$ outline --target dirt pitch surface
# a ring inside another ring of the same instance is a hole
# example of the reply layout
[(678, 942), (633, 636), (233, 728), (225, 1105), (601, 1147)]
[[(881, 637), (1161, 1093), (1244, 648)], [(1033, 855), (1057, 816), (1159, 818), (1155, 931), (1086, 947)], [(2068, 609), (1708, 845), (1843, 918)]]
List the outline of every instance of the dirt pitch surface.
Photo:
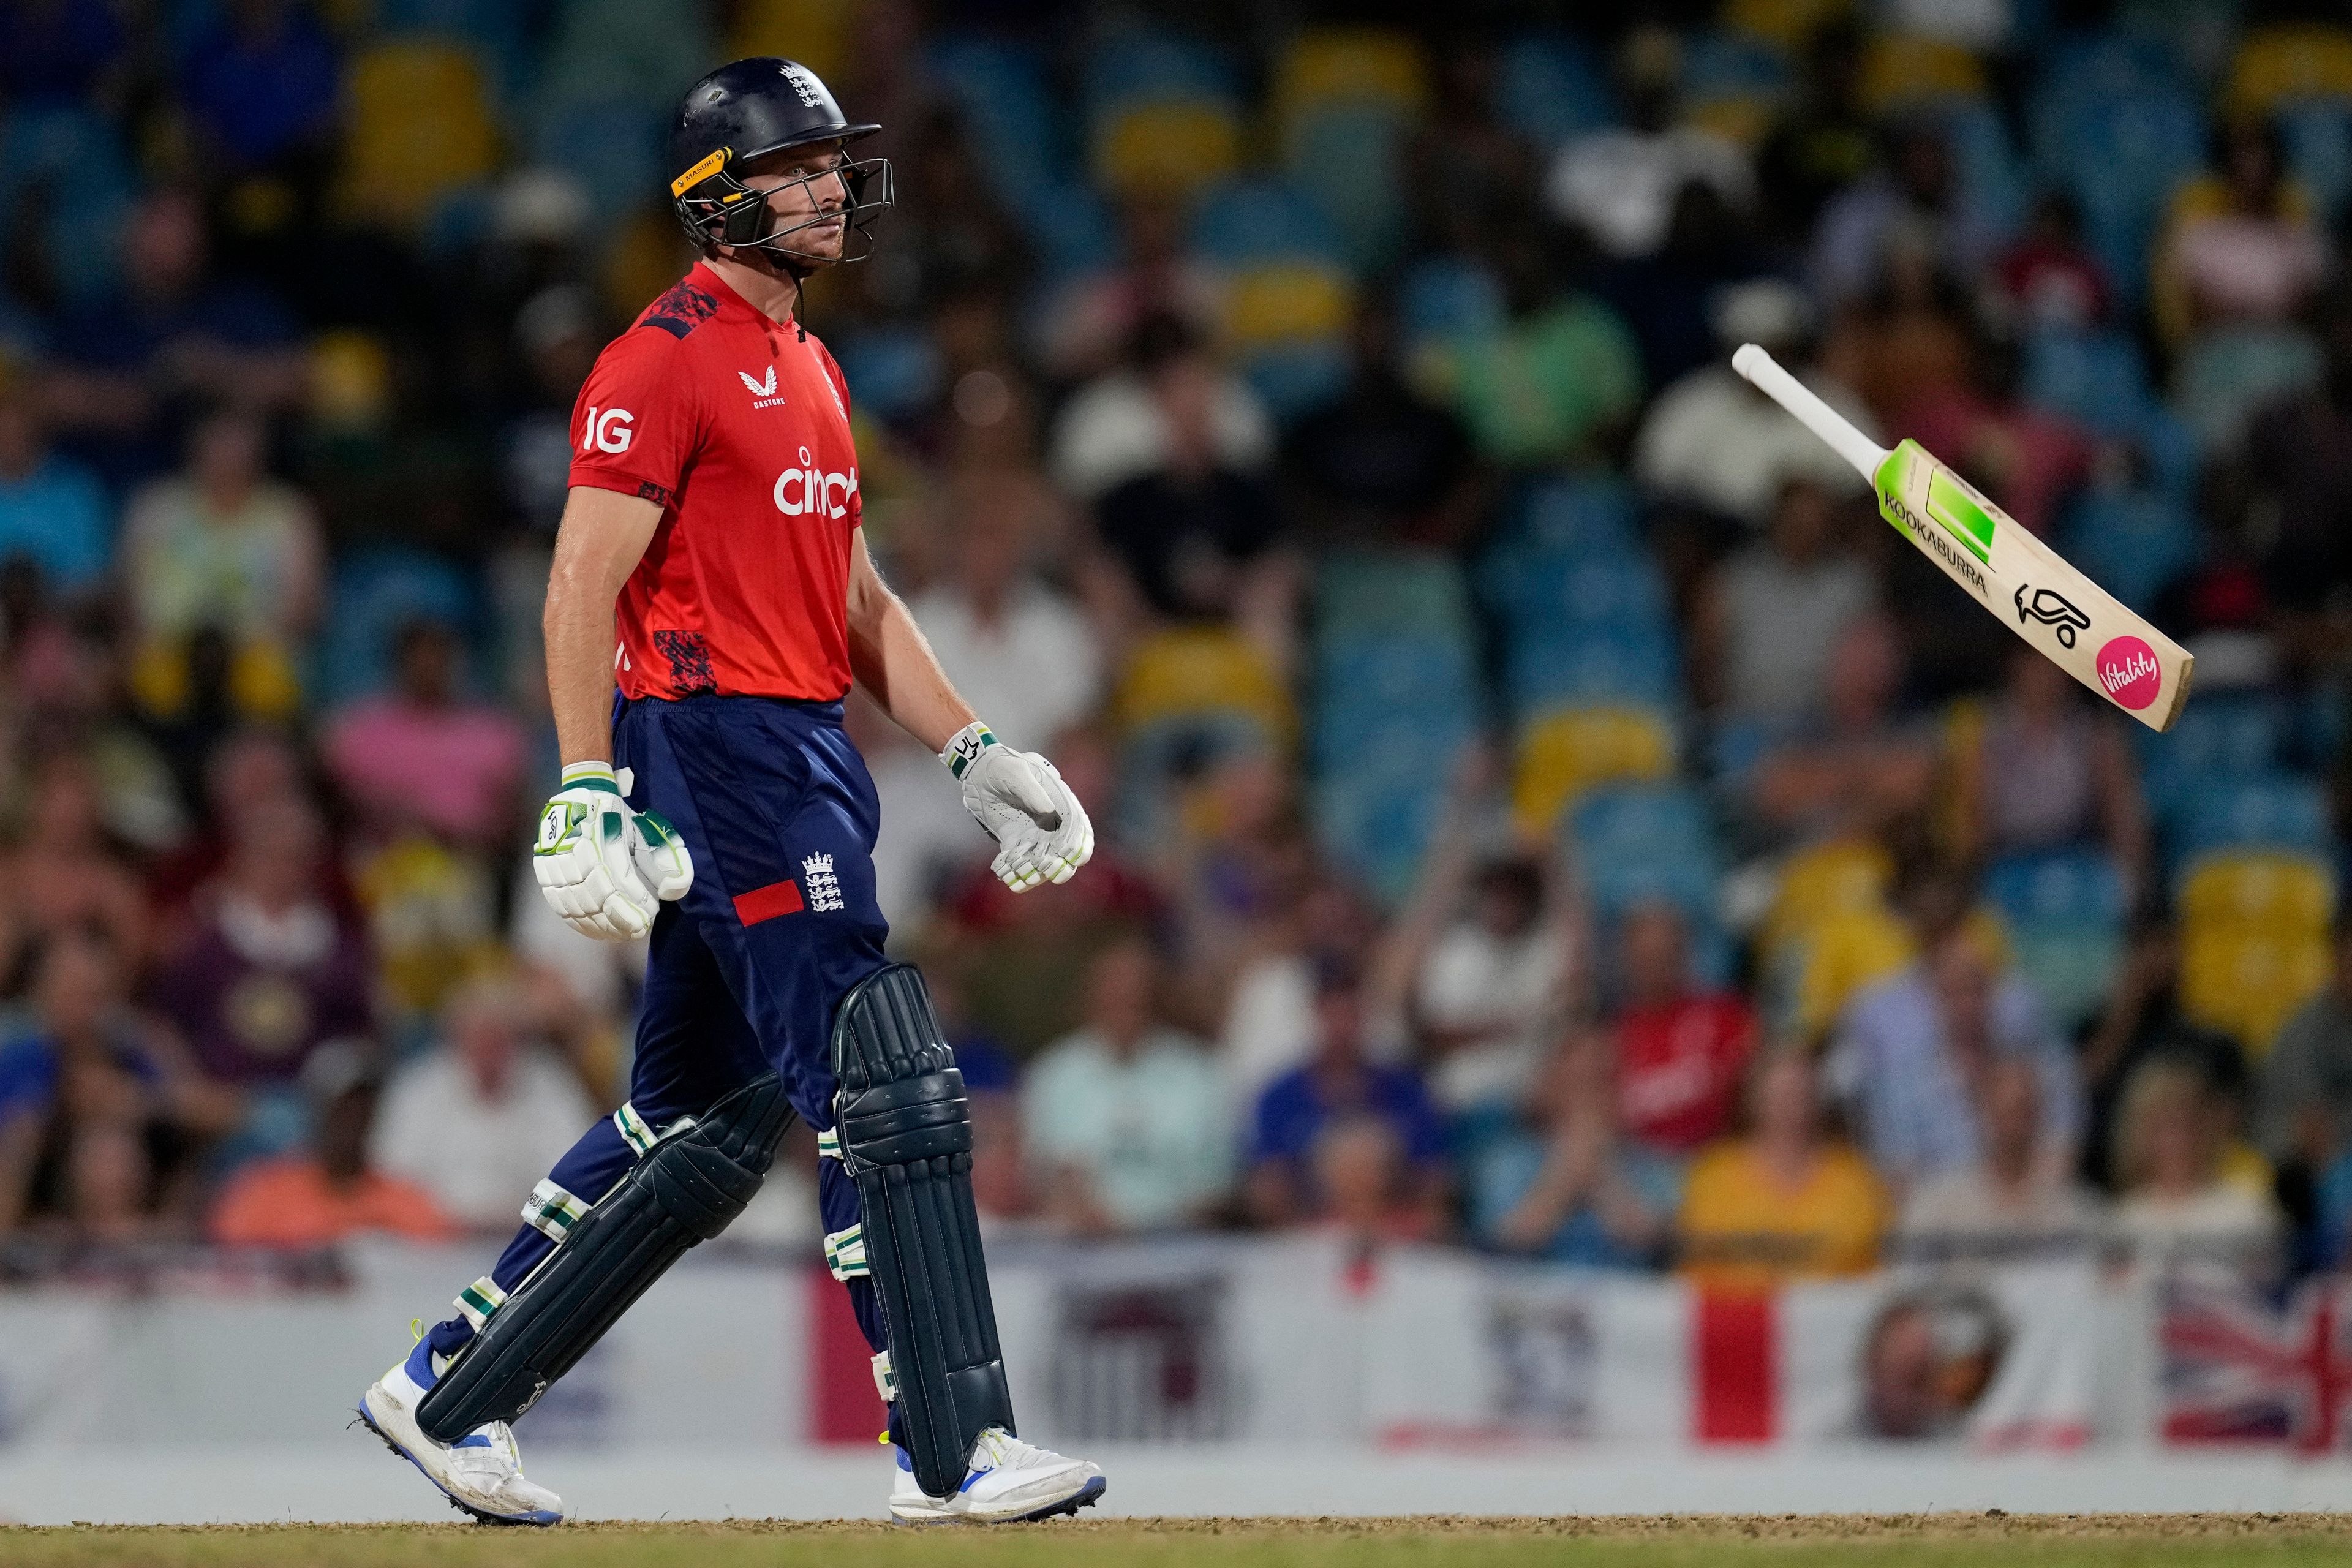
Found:
[(1517, 1520), (1465, 1519), (1089, 1521), (991, 1530), (781, 1522), (572, 1524), (550, 1531), (465, 1525), (0, 1528), (0, 1563), (11, 1568), (275, 1568), (280, 1564), (368, 1568), (1321, 1568), (1325, 1565), (1590, 1565), (1593, 1568), (1698, 1568), (1750, 1563), (1934, 1568), (2016, 1564), (2045, 1568), (2344, 1563), (2352, 1561), (2352, 1515), (2008, 1516), (1979, 1515)]

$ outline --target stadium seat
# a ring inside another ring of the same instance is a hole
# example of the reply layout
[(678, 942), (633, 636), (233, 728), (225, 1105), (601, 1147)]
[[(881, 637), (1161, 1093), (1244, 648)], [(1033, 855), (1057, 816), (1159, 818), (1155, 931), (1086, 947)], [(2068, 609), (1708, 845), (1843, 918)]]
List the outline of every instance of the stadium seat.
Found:
[(1704, 799), (1686, 784), (1608, 786), (1590, 793), (1569, 816), (1567, 836), (1585, 893), (1602, 918), (1612, 918), (1637, 902), (1660, 899), (1673, 902), (1695, 921), (1711, 921), (1722, 867), (1713, 826)]
[(486, 70), (510, 91), (519, 92), (527, 87), (535, 64), (531, 54), (530, 21), (526, 8), (506, 0), (374, 0), (372, 18), (375, 32), (387, 39), (411, 36), (462, 41), (474, 51)]
[(1501, 283), (1490, 268), (1465, 257), (1443, 257), (1417, 263), (1406, 271), (1398, 290), (1397, 304), (1401, 331), (1408, 358), (1432, 341), (1479, 337), (1500, 330), (1507, 316)]
[(339, 197), (346, 212), (402, 225), (415, 225), (448, 191), (489, 175), (499, 158), (499, 140), (480, 66), (470, 51), (448, 43), (419, 38), (377, 43), (352, 59), (346, 82), (345, 138)]
[(449, 623), (468, 637), (477, 631), (479, 604), (476, 584), (460, 569), (440, 557), (408, 549), (380, 548), (355, 552), (337, 560), (331, 577), (329, 605), (317, 647), (317, 699), (321, 708), (382, 690), (391, 678), (392, 642), (403, 623), (427, 616)]
[(1757, 37), (1793, 58), (1800, 57), (1822, 25), (1845, 17), (1856, 8), (1853, 0), (1727, 0), (1718, 14), (1725, 26)]
[(1768, 956), (1790, 945), (1832, 915), (1884, 908), (1894, 876), (1893, 860), (1884, 847), (1870, 840), (1839, 839), (1813, 846), (1791, 855), (1780, 868), (1774, 900), (1758, 931), (1758, 943)]
[(1360, 637), (1381, 638), (1416, 635), (1445, 638), (1467, 644), (1475, 626), (1463, 572), (1451, 557), (1435, 552), (1345, 552), (1328, 555), (1317, 564), (1313, 606), (1315, 641), (1319, 647)]
[(2321, 783), (2286, 773), (2241, 779), (2209, 780), (2187, 806), (2173, 839), (2177, 863), (2186, 866), (2206, 855), (2223, 850), (2267, 848), (2316, 856), (2330, 854), (2333, 847), (2326, 794)]
[(2308, 195), (2316, 216), (2331, 225), (2342, 217), (2348, 197), (2352, 197), (2352, 106), (2341, 101), (2319, 101), (2282, 106), (2274, 118), (2285, 147), (2286, 163), (2296, 184)]
[(1696, 33), (1687, 39), (1683, 53), (1682, 99), (1685, 117), (1691, 123), (1746, 148), (1759, 144), (1792, 89), (1787, 58), (1751, 35), (1735, 30)]
[(2340, 26), (2307, 24), (2268, 26), (2248, 36), (2232, 62), (2223, 98), (2231, 108), (2269, 112), (2287, 104), (2320, 100), (2352, 100), (2352, 33)]
[(1276, 672), (1255, 647), (1231, 632), (1213, 627), (1176, 627), (1153, 634), (1133, 651), (1117, 684), (1111, 709), (1122, 730), (1136, 731), (1171, 720), (1213, 713), (1236, 714), (1263, 729), (1271, 739), (1286, 742), (1297, 731), (1297, 718), (1287, 691)]
[(2179, 994), (2182, 1012), (2190, 1021), (2231, 1034), (2257, 1059), (2265, 1055), (2282, 1025), (2327, 982), (2331, 970), (2330, 949), (2325, 938), (2294, 938), (2229, 928), (2210, 931), (2184, 931)]
[(2160, 735), (2145, 730), (2135, 741), (2141, 763), (2143, 790), (2158, 826), (2169, 828), (2182, 822), (2199, 801), (2215, 790), (2271, 775), (2286, 762), (2290, 725), (2284, 705), (2268, 695), (2219, 691), (2204, 694), (2185, 708), (2170, 731)]
[(2319, 342), (2299, 327), (2247, 324), (2209, 331), (2190, 340), (2180, 354), (2174, 376), (2172, 405), (2207, 455), (2226, 450), (2239, 439), (2250, 417), (2265, 404), (2319, 381), (2325, 365)]
[(1628, 704), (1670, 710), (1682, 703), (1680, 657), (1670, 629), (1660, 627), (1626, 630), (1605, 626), (1536, 625), (1514, 629), (1506, 645), (1504, 665), (1504, 696), (1508, 710), (1516, 714), (1539, 713), (1558, 707)]
[(542, 130), (564, 112), (583, 105), (610, 103), (652, 110), (666, 121), (682, 89), (719, 62), (719, 44), (707, 26), (705, 8), (690, 0), (573, 0), (557, 10), (554, 43), (541, 63), (538, 91), (538, 118)]
[(1373, 104), (1402, 117), (1419, 114), (1429, 97), (1428, 68), (1420, 46), (1410, 33), (1379, 27), (1326, 27), (1303, 32), (1286, 47), (1274, 68), (1271, 103), (1276, 124), (1286, 129), (1301, 115), (1332, 104)]
[(2126, 439), (2136, 437), (2156, 405), (2136, 342), (2120, 331), (2035, 331), (2025, 343), (2022, 395), (2032, 405), (2065, 416), (2102, 435)]
[(1624, 780), (1659, 780), (1672, 775), (1678, 748), (1673, 723), (1664, 711), (1636, 707), (1601, 706), (1560, 710), (1527, 722), (1521, 729), (1514, 788), (1514, 807), (1520, 823), (1530, 832), (1548, 835), (1562, 811), (1592, 787)]
[[(1033, 226), (1053, 224), (1066, 203), (1078, 199), (1098, 207), (1098, 197), (1069, 177), (1072, 174), (1042, 51), (1033, 46), (981, 34), (958, 33), (937, 39), (926, 51), (929, 78), (948, 95), (1001, 202), (1027, 216)], [(1062, 248), (1057, 237), (1048, 236), (1041, 247), (1058, 259)]]
[(1231, 109), (1220, 100), (1203, 99), (1141, 104), (1116, 110), (1095, 123), (1091, 164), (1097, 178), (1111, 190), (1124, 196), (1179, 197), (1189, 195), (1234, 170), (1240, 157), (1240, 123)]
[(1504, 123), (1541, 149), (1552, 149), (1578, 134), (1613, 123), (1617, 111), (1604, 75), (1583, 42), (1560, 32), (1524, 35), (1503, 48), (1495, 91), (1496, 111)]
[(2185, 928), (2216, 930), (2226, 927), (2290, 935), (2323, 936), (2335, 920), (2336, 891), (2334, 877), (2326, 861), (2311, 856), (2269, 851), (2246, 851), (2211, 855), (2189, 868), (2180, 880), (2175, 901)]
[(1352, 268), (1369, 276), (1392, 262), (1408, 226), (1405, 160), (1412, 122), (1391, 105), (1380, 102), (1332, 101), (1307, 108), (1286, 122), (1280, 137), (1284, 169), (1340, 235)]
[(1864, 105), (1881, 114), (1910, 106), (1952, 99), (1981, 99), (1986, 87), (1982, 67), (1969, 50), (1943, 39), (1899, 34), (1878, 34), (1867, 43), (1863, 59), (1859, 94)]
[(1119, 27), (1089, 48), (1082, 64), (1079, 85), (1083, 110), (1089, 121), (1097, 121), (1120, 110), (1139, 103), (1204, 100), (1237, 106), (1241, 88), (1232, 66), (1215, 47), (1170, 29), (1139, 25)]
[(837, 81), (854, 61), (854, 29), (862, 0), (743, 0), (733, 8), (727, 51), (730, 58), (780, 56), (796, 59), (828, 81)]
[(2067, 510), (2060, 529), (2064, 556), (2124, 604), (2144, 614), (2152, 609), (2158, 594), (2199, 560), (2203, 542), (2190, 513), (2165, 494), (2151, 490), (2122, 490), (2101, 488), (2086, 490)]
[(887, 324), (843, 336), (835, 352), (859, 416), (891, 420), (909, 416), (929, 406), (940, 392), (945, 369), (937, 341), (918, 323)]
[(667, 153), (663, 112), (638, 102), (577, 102), (542, 122), (535, 143), (541, 163), (562, 168), (585, 189), (597, 221), (606, 223), (645, 206), (648, 191), (659, 191), (667, 180), (662, 169)]
[(1266, 345), (1344, 338), (1353, 321), (1354, 283), (1345, 270), (1302, 258), (1257, 263), (1227, 274), (1223, 282), (1223, 328), (1227, 344), (1244, 357)]
[(2069, 1030), (2095, 1014), (2105, 1000), (2124, 952), (2126, 911), (2125, 889), (2118, 869), (2106, 856), (2094, 852), (2064, 851), (2001, 860), (1989, 869), (1985, 885), (1989, 899), (2006, 921), (2018, 968), (2041, 996), (2053, 1021)]
[(1203, 260), (1229, 269), (1278, 261), (1312, 261), (1337, 267), (1345, 264), (1345, 244), (1337, 231), (1302, 191), (1282, 180), (1247, 177), (1224, 184), (1202, 193), (1191, 230), (1192, 246)]
[(2176, 184), (2201, 165), (2206, 153), (2206, 119), (2196, 91), (2161, 51), (2107, 37), (2095, 44), (2057, 50), (2029, 108), (2030, 141), (2037, 175), (2073, 195), (2081, 208), (2088, 238), (2126, 304), (2137, 303), (2143, 292), (2149, 247), (2158, 217)]

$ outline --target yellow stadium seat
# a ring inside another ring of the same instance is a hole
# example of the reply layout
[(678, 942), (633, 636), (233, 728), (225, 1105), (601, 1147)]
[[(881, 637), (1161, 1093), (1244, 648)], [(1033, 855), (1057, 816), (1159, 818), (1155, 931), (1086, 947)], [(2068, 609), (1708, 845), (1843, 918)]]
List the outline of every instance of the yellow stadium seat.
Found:
[(1675, 766), (1676, 746), (1673, 727), (1664, 716), (1652, 710), (1630, 707), (1594, 707), (1557, 711), (1529, 724), (1521, 736), (1514, 795), (1515, 808), (1521, 824), (1531, 832), (1549, 837), (1561, 811), (1593, 787), (1615, 781), (1660, 779), (1670, 775)]
[(1273, 99), (1277, 124), (1286, 125), (1313, 107), (1336, 102), (1390, 104), (1403, 115), (1418, 114), (1429, 98), (1428, 68), (1421, 48), (1408, 34), (1379, 28), (1332, 27), (1310, 30), (1291, 45), (1276, 67)]
[(1289, 261), (1253, 267), (1235, 273), (1225, 284), (1223, 323), (1229, 344), (1244, 351), (1270, 343), (1339, 337), (1348, 330), (1354, 310), (1353, 280), (1334, 268), (1308, 262)]
[(1096, 175), (1115, 193), (1127, 197), (1183, 196), (1227, 174), (1235, 167), (1240, 156), (1241, 129), (1230, 108), (1218, 101), (1197, 100), (1139, 104), (1113, 112), (1097, 126), (1093, 156)]
[(471, 54), (455, 46), (417, 38), (374, 44), (352, 63), (346, 84), (345, 147), (339, 194), (343, 208), (352, 216), (407, 225), (426, 216), (436, 200), (450, 189), (487, 176), (497, 164), (499, 138), (488, 105), (482, 71)]
[(1820, 844), (1793, 854), (1781, 868), (1774, 901), (1759, 931), (1759, 942), (1767, 954), (1774, 953), (1834, 914), (1884, 909), (1894, 875), (1893, 858), (1883, 847), (1872, 840), (1844, 839)]
[(2325, 865), (2308, 857), (2275, 852), (2240, 852), (2215, 856), (2198, 862), (2180, 885), (2178, 906), (2185, 931), (2231, 929), (2296, 936), (2323, 936), (2334, 918), (2336, 897), (2333, 877)]
[(862, 0), (747, 0), (737, 8), (728, 40), (730, 58), (778, 56), (797, 60), (828, 81), (838, 81), (853, 62), (855, 29)]
[(1727, 27), (1753, 35), (1794, 55), (1801, 52), (1822, 26), (1847, 16), (1853, 9), (1853, 0), (1727, 0), (1721, 12), (1721, 21)]
[(2352, 32), (2338, 26), (2309, 24), (2264, 27), (2247, 37), (2231, 66), (2223, 100), (2230, 108), (2266, 111), (2286, 103), (2316, 99), (2352, 99)]
[(367, 912), (376, 956), (379, 994), (395, 1012), (423, 1015), (437, 1007), (465, 977), (497, 954), (493, 889), (488, 870), (478, 859), (420, 837), (394, 842), (364, 857), (355, 870), (354, 886)]
[(1812, 1041), (1825, 1036), (1855, 992), (1905, 966), (1915, 953), (1909, 927), (1882, 902), (1832, 912), (1812, 925), (1803, 938), (1784, 949), (1795, 975), (1790, 986), (1790, 1020), (1801, 1037)]
[(1158, 722), (1221, 712), (1237, 712), (1259, 721), (1272, 737), (1286, 743), (1296, 731), (1296, 715), (1287, 689), (1269, 661), (1255, 647), (1230, 631), (1213, 627), (1178, 627), (1153, 634), (1131, 654), (1118, 684), (1112, 708), (1120, 727), (1130, 733)]
[(2285, 1020), (2327, 983), (2331, 970), (2329, 948), (2324, 936), (2283, 937), (2235, 929), (2200, 930), (2184, 930), (2180, 997), (2183, 1013), (2192, 1021), (2232, 1034), (2253, 1058), (2264, 1055)]
[(1742, 147), (1752, 149), (1760, 144), (1778, 113), (1779, 106), (1769, 98), (1759, 95), (1740, 94), (1712, 99), (1694, 105), (1685, 118), (1693, 125)]
[(1987, 88), (1982, 69), (1975, 57), (1961, 46), (1939, 39), (1896, 34), (1878, 37), (1868, 45), (1862, 66), (1860, 95), (1866, 107), (1878, 113), (1905, 104), (1941, 99), (1981, 97)]

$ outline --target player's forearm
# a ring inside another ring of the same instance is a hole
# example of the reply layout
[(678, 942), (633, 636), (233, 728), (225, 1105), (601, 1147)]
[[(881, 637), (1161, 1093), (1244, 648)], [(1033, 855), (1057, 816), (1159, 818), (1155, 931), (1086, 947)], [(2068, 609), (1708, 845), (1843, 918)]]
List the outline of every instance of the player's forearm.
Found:
[(891, 594), (866, 627), (852, 624), (851, 661), (857, 681), (891, 718), (928, 748), (938, 752), (977, 716), (954, 689), (905, 605)]
[(862, 540), (853, 563), (848, 607), (849, 652), (854, 679), (892, 720), (931, 751), (938, 752), (977, 717), (952, 685), (905, 605), (879, 577), (864, 553)]
[(592, 487), (573, 489), (558, 535), (542, 621), (551, 710), (563, 763), (611, 760), (610, 718), (616, 648), (615, 600), (650, 541), (662, 513), (657, 503)]

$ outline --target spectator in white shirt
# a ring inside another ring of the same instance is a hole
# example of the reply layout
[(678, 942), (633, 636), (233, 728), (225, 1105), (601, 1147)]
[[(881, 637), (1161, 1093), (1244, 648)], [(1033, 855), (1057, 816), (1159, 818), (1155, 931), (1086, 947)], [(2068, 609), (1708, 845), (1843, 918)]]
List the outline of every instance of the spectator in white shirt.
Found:
[(384, 1093), (373, 1142), (373, 1166), (421, 1184), (459, 1223), (485, 1229), (511, 1229), (524, 1196), (598, 1115), (575, 1075), (549, 1049), (530, 1040), (528, 999), (514, 980), (496, 975), (470, 982), (454, 996), (445, 1017), (445, 1040), (395, 1074)]
[(1216, 1068), (1201, 1044), (1166, 1024), (1158, 1012), (1160, 965), (1149, 944), (1136, 939), (1105, 950), (1090, 971), (1085, 1026), (1045, 1050), (1030, 1069), (1023, 1103), (1024, 1134), (1048, 1223), (1081, 1235), (1169, 1229), (1199, 1221), (1228, 1191), (1236, 1154), (1236, 1128)]
[(1757, 342), (1794, 372), (1835, 408), (1867, 432), (1874, 423), (1857, 397), (1832, 379), (1800, 363), (1811, 313), (1801, 293), (1786, 281), (1766, 278), (1727, 289), (1713, 310), (1714, 325), (1723, 358), (1678, 379), (1660, 395), (1637, 430), (1632, 459), (1634, 476), (1643, 488), (1672, 504), (1691, 507), (1760, 529), (1769, 521), (1786, 482), (1798, 476), (1811, 480), (1833, 496), (1861, 495), (1866, 488), (1843, 459), (1729, 366), (1728, 355), (1744, 342)]
[(1650, 26), (1630, 35), (1620, 57), (1618, 76), (1626, 124), (1578, 136), (1562, 148), (1546, 181), (1545, 195), (1555, 213), (1583, 226), (1608, 255), (1630, 259), (1651, 256), (1664, 243), (1675, 197), (1686, 183), (1696, 180), (1713, 185), (1733, 207), (1746, 208), (1753, 200), (1753, 179), (1745, 153), (1721, 136), (1676, 121), (1681, 69), (1680, 47), (1672, 32)]
[(2066, 1164), (2045, 1157), (2040, 1081), (2034, 1063), (2021, 1058), (2003, 1058), (1984, 1068), (1975, 1087), (1982, 1157), (1969, 1165), (1926, 1179), (1904, 1206), (1895, 1245), (1899, 1255), (1914, 1261), (1983, 1261), (2045, 1256), (2085, 1247), (2095, 1239), (2099, 1219), (2095, 1201)]
[(992, 470), (961, 477), (951, 488), (947, 505), (952, 522), (949, 578), (915, 597), (910, 607), (943, 668), (1002, 742), (1024, 749), (1045, 748), (1060, 731), (1087, 718), (1099, 700), (1103, 657), (1091, 627), (1076, 606), (1030, 570), (1030, 557), (1050, 523), (1051, 495), (1034, 475)]

